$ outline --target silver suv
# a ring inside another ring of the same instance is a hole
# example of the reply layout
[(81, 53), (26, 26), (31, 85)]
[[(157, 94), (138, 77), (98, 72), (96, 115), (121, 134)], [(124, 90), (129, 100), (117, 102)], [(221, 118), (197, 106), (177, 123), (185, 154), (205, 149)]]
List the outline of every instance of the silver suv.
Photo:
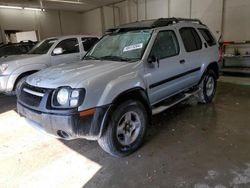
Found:
[(15, 93), (15, 89), (24, 81), (27, 76), (42, 69), (55, 65), (62, 63), (71, 63), (75, 61), (79, 61), (99, 38), (94, 36), (78, 35), (71, 36), (55, 37), (46, 39), (37, 44), (28, 54), (20, 55), (16, 55), (5, 57), (0, 58), (0, 92), (7, 93)]
[(85, 56), (83, 61), (75, 64), (61, 65), (43, 70), (28, 77), (18, 92), (18, 100), (17, 105), (19, 114), (25, 117), (30, 124), (62, 139), (69, 139), (84, 138), (98, 141), (99, 145), (107, 152), (114, 156), (126, 156), (133, 152), (140, 147), (151, 119), (151, 115), (159, 113), (195, 94), (201, 103), (207, 103), (211, 102), (215, 94), (218, 75), (218, 44), (207, 27), (198, 20), (170, 18), (144, 21), (124, 25), (114, 29), (110, 29), (92, 48)]

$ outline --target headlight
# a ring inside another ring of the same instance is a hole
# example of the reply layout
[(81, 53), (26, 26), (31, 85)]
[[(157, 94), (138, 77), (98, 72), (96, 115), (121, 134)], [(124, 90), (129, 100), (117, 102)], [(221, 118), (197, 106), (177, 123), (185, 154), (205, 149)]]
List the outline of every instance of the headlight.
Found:
[(60, 89), (57, 95), (57, 100), (59, 104), (63, 106), (67, 104), (69, 97), (69, 91), (65, 88), (61, 88), (63, 89)]
[(7, 70), (8, 66), (8, 64), (1, 64), (0, 67), (0, 72), (2, 73)]
[(52, 102), (52, 107), (59, 108), (72, 108), (77, 107), (83, 102), (85, 95), (85, 90), (83, 89), (72, 89), (69, 87), (63, 87), (58, 89), (53, 93)]

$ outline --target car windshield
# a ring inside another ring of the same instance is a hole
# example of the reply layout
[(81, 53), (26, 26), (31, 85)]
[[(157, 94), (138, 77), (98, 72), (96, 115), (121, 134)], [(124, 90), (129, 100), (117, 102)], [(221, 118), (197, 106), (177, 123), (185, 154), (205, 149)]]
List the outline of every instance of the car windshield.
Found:
[(52, 38), (50, 39), (44, 40), (39, 43), (32, 48), (29, 52), (29, 54), (46, 54), (54, 43), (59, 39), (56, 38)]
[(138, 31), (132, 31), (121, 33), (114, 33), (106, 35), (88, 52), (84, 58), (85, 59), (101, 60), (122, 61), (136, 61), (142, 58), (142, 56), (149, 40), (151, 36), (151, 30), (142, 30)]

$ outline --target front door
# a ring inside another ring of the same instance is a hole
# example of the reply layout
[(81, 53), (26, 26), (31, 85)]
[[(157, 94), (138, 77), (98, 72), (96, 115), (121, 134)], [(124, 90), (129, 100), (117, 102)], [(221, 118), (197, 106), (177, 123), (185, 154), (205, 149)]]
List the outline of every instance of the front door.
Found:
[(146, 63), (146, 78), (148, 86), (149, 99), (152, 105), (167, 97), (179, 91), (186, 86), (181, 75), (185, 70), (183, 63), (183, 58), (180, 52), (180, 46), (176, 34), (175, 30), (162, 30), (158, 32), (158, 33), (151, 51), (149, 57), (155, 57), (158, 62), (150, 63)]
[(80, 51), (79, 47), (79, 43), (77, 38), (68, 38), (70, 39), (65, 39), (61, 41), (56, 45), (55, 49), (58, 48), (62, 48), (62, 53), (60, 54), (54, 54), (52, 51), (51, 58), (51, 63), (53, 66), (58, 64), (65, 63), (70, 63), (78, 61), (81, 59)]

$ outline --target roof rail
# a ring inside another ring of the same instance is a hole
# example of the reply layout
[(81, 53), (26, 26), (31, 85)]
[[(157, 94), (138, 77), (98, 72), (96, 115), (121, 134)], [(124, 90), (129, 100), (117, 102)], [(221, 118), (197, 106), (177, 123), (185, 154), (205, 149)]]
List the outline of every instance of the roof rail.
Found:
[(171, 18), (160, 18), (156, 20), (155, 21), (152, 26), (153, 27), (158, 27), (167, 26), (171, 24), (182, 22), (195, 22), (202, 25), (204, 24), (198, 19), (194, 19), (182, 18), (177, 18), (173, 17)]
[(143, 29), (147, 29), (159, 27), (162, 27), (177, 23), (182, 22), (194, 22), (199, 24), (204, 25), (199, 19), (195, 19), (179, 18), (171, 17), (173, 18), (162, 18), (151, 20), (147, 20), (139, 21), (127, 24), (122, 25), (115, 28), (108, 29), (107, 32), (120, 32)]

